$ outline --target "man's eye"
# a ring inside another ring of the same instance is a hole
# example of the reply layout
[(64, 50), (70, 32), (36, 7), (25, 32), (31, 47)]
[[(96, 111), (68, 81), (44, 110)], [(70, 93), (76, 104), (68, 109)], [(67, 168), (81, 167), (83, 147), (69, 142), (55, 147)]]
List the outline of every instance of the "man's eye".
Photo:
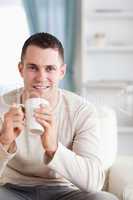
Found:
[(28, 66), (28, 69), (32, 71), (37, 71), (37, 67), (35, 66)]
[(47, 72), (50, 72), (55, 70), (55, 67), (51, 66), (47, 66), (46, 69)]

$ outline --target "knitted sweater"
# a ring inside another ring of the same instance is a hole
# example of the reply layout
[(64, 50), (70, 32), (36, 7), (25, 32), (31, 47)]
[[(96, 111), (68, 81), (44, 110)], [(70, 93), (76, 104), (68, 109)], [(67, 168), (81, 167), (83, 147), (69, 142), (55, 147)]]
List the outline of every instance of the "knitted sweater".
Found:
[[(55, 117), (57, 125), (58, 137), (58, 148), (52, 159), (49, 161), (47, 157), (41, 143), (40, 136), (27, 132), (26, 127), (21, 133), (16, 140), (17, 147), (17, 151), (12, 154), (7, 152), (0, 143), (0, 184), (10, 183), (24, 186), (43, 185), (73, 185), (82, 190), (89, 191), (95, 190), (96, 191), (101, 189), (103, 185), (104, 181), (104, 173), (101, 156), (100, 149), (100, 141), (99, 126), (98, 119), (95, 107), (90, 103), (81, 97), (68, 91), (59, 89), (59, 101), (53, 112), (54, 112)], [(6, 94), (0, 98), (0, 113), (2, 118), (4, 113), (8, 110), (10, 105), (14, 102), (19, 103), (20, 101), (20, 94), (23, 88), (16, 90), (12, 91)]]

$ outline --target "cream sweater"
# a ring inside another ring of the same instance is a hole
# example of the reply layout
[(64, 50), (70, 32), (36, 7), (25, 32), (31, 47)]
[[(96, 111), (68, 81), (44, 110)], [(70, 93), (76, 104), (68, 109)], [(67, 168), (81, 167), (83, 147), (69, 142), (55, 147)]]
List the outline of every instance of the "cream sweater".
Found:
[[(67, 91), (59, 89), (59, 93), (60, 95), (58, 104), (54, 110), (56, 120), (58, 129), (58, 148), (52, 160), (48, 161), (43, 148), (41, 144), (40, 137), (32, 134), (24, 130), (16, 140), (17, 150), (13, 155), (5, 151), (2, 145), (0, 145), (0, 184), (10, 183), (26, 186), (37, 185), (73, 185), (81, 189), (86, 191), (99, 190), (102, 188), (104, 180), (104, 171), (102, 167), (102, 161), (100, 151), (100, 138), (97, 113), (94, 106), (86, 101), (81, 97), (77, 95)], [(19, 103), (20, 97), (20, 93), (22, 89), (9, 92), (0, 98), (0, 112), (2, 117), (4, 113), (8, 110), (10, 105), (14, 102)]]

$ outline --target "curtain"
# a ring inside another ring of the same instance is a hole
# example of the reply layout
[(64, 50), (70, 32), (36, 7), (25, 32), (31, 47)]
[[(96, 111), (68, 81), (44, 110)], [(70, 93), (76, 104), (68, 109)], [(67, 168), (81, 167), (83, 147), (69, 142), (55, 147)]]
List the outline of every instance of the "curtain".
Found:
[(76, 21), (77, 17), (76, 6), (76, 0), (23, 0), (23, 3), (25, 10), (29, 26), (31, 34), (38, 32), (48, 32), (56, 36), (62, 43), (64, 47), (65, 55), (65, 62), (67, 65), (67, 72), (65, 77), (62, 82), (61, 80), (61, 84), (60, 86), (66, 89), (73, 91), (75, 91), (75, 86), (73, 73), (74, 59), (75, 55), (76, 31), (77, 22)]

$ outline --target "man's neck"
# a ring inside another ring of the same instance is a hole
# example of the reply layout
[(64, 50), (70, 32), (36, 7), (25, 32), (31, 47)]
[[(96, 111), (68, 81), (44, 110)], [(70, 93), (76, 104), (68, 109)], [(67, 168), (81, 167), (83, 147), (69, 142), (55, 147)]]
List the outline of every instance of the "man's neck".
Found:
[[(47, 99), (49, 102), (52, 110), (54, 110), (57, 105), (59, 101), (59, 90), (57, 90), (59, 89), (55, 90), (51, 97)], [(20, 103), (24, 104), (26, 100), (27, 99), (32, 97), (28, 97), (30, 96), (29, 93), (30, 92), (28, 92), (24, 89), (20, 97)], [(44, 98), (46, 97), (41, 97)]]

